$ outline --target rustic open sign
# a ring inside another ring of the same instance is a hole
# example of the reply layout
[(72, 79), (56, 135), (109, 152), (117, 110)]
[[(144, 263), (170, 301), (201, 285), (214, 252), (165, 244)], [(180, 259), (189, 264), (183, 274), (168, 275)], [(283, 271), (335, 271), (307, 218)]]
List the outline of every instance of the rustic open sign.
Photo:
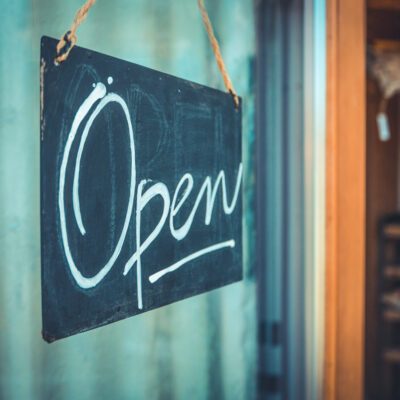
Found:
[(58, 66), (54, 63), (56, 40), (43, 36), (41, 46), (41, 230), (43, 338), (49, 342), (162, 306), (240, 280), (242, 276), (242, 206), (241, 105), (236, 109), (230, 94), (75, 46), (67, 61)]

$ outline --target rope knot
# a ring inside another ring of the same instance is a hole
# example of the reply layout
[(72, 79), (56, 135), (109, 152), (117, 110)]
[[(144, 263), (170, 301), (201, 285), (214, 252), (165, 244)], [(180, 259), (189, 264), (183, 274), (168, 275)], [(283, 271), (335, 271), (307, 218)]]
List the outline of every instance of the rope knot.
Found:
[(60, 40), (58, 43), (56, 48), (57, 56), (55, 59), (55, 63), (59, 64), (64, 61), (65, 61), (69, 54), (69, 53), (76, 43), (77, 39), (76, 35), (74, 34), (69, 30), (64, 35)]
[(87, 15), (90, 8), (92, 7), (96, 0), (87, 0), (85, 4), (77, 11), (73, 22), (70, 28), (59, 41), (56, 47), (57, 56), (55, 59), (56, 66), (57, 65), (66, 60), (70, 52), (75, 45), (77, 41), (76, 31), (79, 26), (85, 19)]
[(235, 89), (230, 88), (229, 90), (228, 88), (228, 91), (231, 95), (233, 99), (235, 106), (236, 109), (238, 109), (240, 102), (239, 97), (234, 90)]

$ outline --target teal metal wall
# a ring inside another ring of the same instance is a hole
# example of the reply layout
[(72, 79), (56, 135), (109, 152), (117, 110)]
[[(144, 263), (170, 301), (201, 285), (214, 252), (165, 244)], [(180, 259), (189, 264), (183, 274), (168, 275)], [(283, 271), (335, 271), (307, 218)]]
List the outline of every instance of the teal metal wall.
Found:
[[(245, 210), (244, 225), (244, 281), (221, 289), (49, 345), (41, 340), (39, 193), (39, 42), (41, 35), (58, 37), (67, 30), (81, 1), (41, 0), (0, 0), (2, 19), (2, 33), (0, 37), (0, 349), (0, 399), (9, 399), (254, 399), (256, 384), (256, 319), (254, 265), (253, 192), (253, 116), (254, 110), (252, 68), (254, 53), (253, 0), (230, 0), (206, 1), (233, 83), (244, 100), (243, 145)], [(195, 0), (99, 0), (78, 32), (79, 45), (204, 84), (223, 89), (222, 80), (216, 68)]]

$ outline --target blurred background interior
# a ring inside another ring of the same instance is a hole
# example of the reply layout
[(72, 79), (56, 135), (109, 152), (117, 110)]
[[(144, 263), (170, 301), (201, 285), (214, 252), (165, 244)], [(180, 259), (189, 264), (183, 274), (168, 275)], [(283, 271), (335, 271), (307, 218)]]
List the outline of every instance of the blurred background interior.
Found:
[[(366, 284), (366, 393), (369, 399), (397, 399), (400, 395), (400, 219), (400, 50), (400, 2), (379, 1), (370, 1), (367, 13), (367, 99), (366, 150)], [(378, 119), (387, 118), (387, 124)]]

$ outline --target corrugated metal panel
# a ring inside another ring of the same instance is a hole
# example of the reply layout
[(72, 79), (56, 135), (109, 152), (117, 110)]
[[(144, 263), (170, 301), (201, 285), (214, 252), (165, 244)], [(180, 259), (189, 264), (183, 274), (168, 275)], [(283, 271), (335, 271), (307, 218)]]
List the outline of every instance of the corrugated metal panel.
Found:
[[(244, 102), (245, 220), (245, 280), (240, 283), (49, 345), (41, 340), (39, 221), (39, 39), (42, 34), (58, 37), (67, 29), (81, 1), (39, 0), (0, 0), (2, 15), (2, 33), (0, 40), (0, 230), (0, 399), (251, 399), (255, 397), (256, 355), (255, 284), (253, 272), (253, 171), (252, 145), (254, 140), (253, 125), (252, 60), (254, 53), (252, 0), (230, 0), (208, 1), (211, 16), (233, 81)], [(195, 0), (117, 0), (97, 2), (78, 32), (79, 45), (202, 83), (223, 88), (202, 24)]]

